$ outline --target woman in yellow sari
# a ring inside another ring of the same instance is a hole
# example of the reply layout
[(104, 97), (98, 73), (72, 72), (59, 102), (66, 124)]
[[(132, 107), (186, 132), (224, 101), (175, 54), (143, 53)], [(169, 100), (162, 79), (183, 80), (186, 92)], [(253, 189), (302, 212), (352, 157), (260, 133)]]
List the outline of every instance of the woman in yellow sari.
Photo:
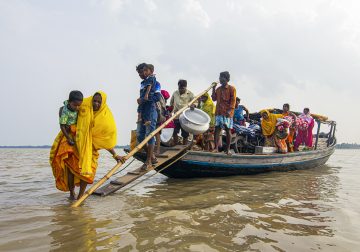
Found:
[(50, 162), (55, 180), (57, 189), (64, 191), (70, 191), (70, 198), (75, 200), (75, 185), (80, 187), (78, 199), (84, 194), (87, 184), (93, 183), (97, 168), (99, 155), (98, 150), (102, 149), (106, 149), (112, 154), (114, 159), (118, 162), (124, 161), (122, 157), (116, 154), (114, 149), (117, 139), (117, 132), (114, 118), (106, 102), (107, 95), (100, 91), (92, 96), (84, 99), (80, 107), (76, 127), (71, 127), (71, 135), (75, 138), (76, 142), (75, 146), (70, 146), (61, 131), (57, 136), (50, 151)]
[(287, 148), (286, 141), (287, 135), (285, 136), (276, 133), (280, 133), (276, 130), (277, 123), (277, 119), (279, 118), (283, 118), (283, 114), (274, 114), (269, 112), (269, 111), (265, 109), (260, 111), (260, 115), (262, 116), (261, 124), (262, 132), (265, 138), (265, 141), (264, 146), (266, 146), (277, 147), (279, 152), (281, 153), (285, 153), (287, 152)]
[(207, 151), (211, 151), (215, 148), (214, 137), (215, 115), (215, 105), (213, 101), (208, 93), (205, 93), (200, 99), (199, 108), (210, 116), (210, 123), (209, 130), (202, 134), (202, 140), (201, 138), (202, 143), (202, 147)]

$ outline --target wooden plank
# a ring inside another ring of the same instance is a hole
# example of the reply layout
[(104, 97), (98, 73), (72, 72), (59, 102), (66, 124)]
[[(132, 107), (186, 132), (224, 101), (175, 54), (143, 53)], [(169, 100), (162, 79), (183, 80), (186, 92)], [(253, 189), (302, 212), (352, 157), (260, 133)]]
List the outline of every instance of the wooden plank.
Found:
[(126, 186), (135, 180), (141, 177), (149, 172), (166, 163), (166, 162), (185, 150), (189, 148), (189, 146), (188, 146), (180, 145), (182, 146), (177, 146), (177, 148), (169, 148), (165, 150), (164, 151), (161, 156), (158, 157), (158, 163), (155, 164), (152, 168), (145, 171), (141, 170), (141, 167), (129, 172), (123, 176), (119, 177), (112, 181), (108, 184), (101, 187), (96, 190), (93, 194), (102, 196), (106, 196)]

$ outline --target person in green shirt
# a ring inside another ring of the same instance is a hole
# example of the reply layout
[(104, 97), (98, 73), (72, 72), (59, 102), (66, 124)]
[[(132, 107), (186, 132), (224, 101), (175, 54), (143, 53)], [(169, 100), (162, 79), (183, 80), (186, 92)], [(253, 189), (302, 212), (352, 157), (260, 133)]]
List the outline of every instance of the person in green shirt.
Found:
[(72, 138), (71, 131), (70, 129), (71, 125), (76, 125), (77, 122), (78, 112), (83, 100), (83, 95), (80, 91), (74, 90), (70, 92), (68, 100), (64, 101), (64, 106), (61, 107), (59, 111), (59, 120), (60, 128), (66, 138), (69, 145), (73, 146), (75, 143), (74, 139)]

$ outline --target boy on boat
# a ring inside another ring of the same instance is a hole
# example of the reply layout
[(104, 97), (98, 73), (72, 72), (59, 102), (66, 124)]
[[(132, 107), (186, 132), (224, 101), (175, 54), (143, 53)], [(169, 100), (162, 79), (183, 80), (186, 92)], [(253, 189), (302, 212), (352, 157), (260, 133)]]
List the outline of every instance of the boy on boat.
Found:
[[(157, 102), (160, 100), (161, 91), (159, 83), (157, 86), (155, 77), (151, 75), (151, 71), (148, 64), (142, 63), (137, 66), (136, 70), (142, 80), (141, 85), (140, 96), (137, 100), (139, 107), (138, 113), (141, 113), (141, 122), (138, 122), (137, 127), (137, 142), (140, 143), (156, 129), (157, 119), (158, 116), (155, 104)], [(147, 142), (147, 158), (145, 163), (142, 167), (142, 170), (146, 170), (152, 167), (153, 155), (155, 140), (154, 136)], [(147, 97), (145, 96), (150, 85), (150, 90)]]
[(228, 71), (220, 73), (219, 79), (221, 86), (216, 89), (213, 86), (212, 95), (212, 99), (217, 102), (216, 106), (215, 117), (215, 151), (218, 151), (218, 148), (220, 133), (223, 128), (226, 132), (226, 146), (225, 153), (231, 156), (230, 149), (231, 133), (230, 131), (233, 127), (233, 119), (236, 101), (236, 88), (228, 84), (230, 80), (230, 75)]
[(144, 70), (147, 77), (141, 82), (140, 92), (140, 96), (141, 102), (138, 106), (138, 123), (142, 123), (146, 125), (150, 125), (151, 124), (150, 113), (151, 106), (153, 106), (155, 102), (153, 101), (152, 100), (155, 94), (156, 93), (160, 93), (161, 89), (160, 83), (156, 80), (154, 73), (153, 75), (154, 70), (154, 66), (150, 64), (146, 64)]
[[(171, 98), (170, 102), (170, 106), (173, 107), (173, 113), (175, 113), (184, 107), (191, 101), (192, 101), (195, 97), (191, 91), (187, 89), (187, 81), (185, 80), (180, 79), (178, 82), (178, 90), (174, 92)], [(175, 127), (173, 135), (174, 145), (177, 145), (179, 141), (178, 140), (178, 134), (181, 129), (181, 135), (183, 139), (183, 145), (187, 145), (188, 141), (189, 133), (184, 130), (181, 126), (179, 120), (179, 116), (174, 119), (174, 121)], [(197, 105), (193, 104), (191, 106), (192, 110)]]

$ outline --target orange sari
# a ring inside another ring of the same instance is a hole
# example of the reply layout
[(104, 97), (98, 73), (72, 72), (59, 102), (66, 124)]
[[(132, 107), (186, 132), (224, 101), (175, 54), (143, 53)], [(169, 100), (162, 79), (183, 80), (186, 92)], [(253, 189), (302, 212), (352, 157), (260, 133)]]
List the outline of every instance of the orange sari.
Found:
[[(74, 176), (74, 184), (78, 187), (80, 184), (80, 180), (86, 181), (87, 183), (92, 184), (94, 178), (89, 178), (81, 175), (81, 170), (79, 166), (79, 154), (76, 147), (68, 144), (67, 140), (62, 131), (60, 131), (53, 143), (50, 153), (50, 162), (55, 180), (56, 188), (64, 192), (69, 191), (68, 184), (68, 175), (70, 171)], [(99, 156), (97, 151), (93, 150), (93, 156), (91, 168), (95, 174), (97, 167), (97, 160)], [(76, 134), (76, 126), (71, 124), (71, 134), (74, 138)]]
[(77, 122), (77, 126), (71, 124), (71, 133), (76, 142), (76, 146), (70, 146), (61, 130), (53, 143), (50, 153), (50, 163), (56, 183), (56, 188), (62, 191), (69, 191), (68, 184), (68, 175), (70, 171), (74, 176), (74, 184), (79, 187), (80, 179), (92, 185), (97, 169), (99, 156), (98, 149), (113, 149), (116, 143), (116, 128), (115, 121), (111, 112), (106, 103), (106, 94), (102, 92), (96, 92), (102, 95), (102, 102), (99, 111), (93, 111), (92, 106), (92, 96), (84, 99), (80, 109)]

